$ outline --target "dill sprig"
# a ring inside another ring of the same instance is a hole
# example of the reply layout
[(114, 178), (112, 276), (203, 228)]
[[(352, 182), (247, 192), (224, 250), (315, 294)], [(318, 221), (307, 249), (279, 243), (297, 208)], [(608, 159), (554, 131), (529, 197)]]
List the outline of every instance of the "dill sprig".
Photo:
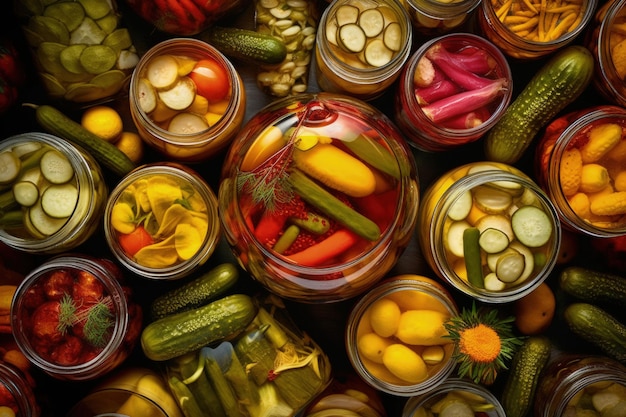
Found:
[(110, 310), (111, 300), (109, 296), (99, 301), (85, 310), (80, 310), (81, 306), (76, 304), (76, 302), (69, 294), (65, 294), (60, 302), (59, 311), (59, 321), (57, 329), (63, 335), (75, 325), (83, 324), (83, 333), (86, 341), (96, 347), (101, 347), (105, 346), (108, 340), (109, 331), (114, 324), (114, 317)]

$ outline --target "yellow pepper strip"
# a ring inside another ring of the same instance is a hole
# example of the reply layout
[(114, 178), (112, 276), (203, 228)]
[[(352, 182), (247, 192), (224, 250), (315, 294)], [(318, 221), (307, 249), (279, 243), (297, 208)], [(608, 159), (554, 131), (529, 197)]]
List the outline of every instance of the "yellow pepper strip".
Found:
[(182, 192), (179, 185), (174, 178), (162, 175), (156, 175), (147, 179), (147, 188), (146, 190), (151, 209), (155, 216), (157, 222), (161, 224), (165, 213), (175, 200), (182, 199)]
[(501, 22), (502, 22), (509, 12), (513, 0), (508, 0), (496, 11), (496, 15)]
[(626, 36), (626, 21), (625, 23), (614, 24), (611, 26), (611, 30), (614, 34), (615, 33), (621, 34)]
[(203, 243), (203, 238), (201, 233), (191, 224), (177, 224), (174, 235), (175, 248), (179, 258), (183, 260), (191, 259), (201, 248)]
[(141, 248), (135, 255), (135, 261), (139, 264), (146, 267), (159, 269), (174, 265), (179, 261), (178, 253), (175, 248), (174, 234), (170, 236), (170, 237), (160, 242)]
[(129, 234), (133, 232), (136, 228), (135, 219), (135, 214), (132, 207), (126, 203), (116, 203), (113, 207), (111, 211), (111, 217), (110, 219), (111, 225), (117, 232), (125, 234)]
[(576, 20), (576, 15), (572, 13), (566, 16), (559, 22), (553, 31), (548, 34), (548, 39), (553, 40), (558, 39), (566, 33), (570, 31), (571, 26)]
[(540, 11), (539, 9), (538, 30), (538, 37), (540, 42), (541, 42), (545, 41), (546, 35), (545, 18), (546, 20), (546, 10), (547, 6), (546, 4), (546, 0), (541, 0)]
[(191, 212), (180, 204), (173, 204), (164, 213), (162, 220), (159, 224), (159, 228), (153, 237), (158, 240), (166, 237), (172, 235), (179, 224), (187, 224), (191, 222)]
[(590, 208), (592, 213), (596, 215), (607, 216), (626, 214), (626, 191), (618, 191), (598, 197), (591, 202)]
[(517, 32), (525, 30), (534, 28), (538, 23), (539, 18), (538, 17), (534, 17), (530, 19), (529, 19), (524, 23), (512, 26), (510, 29), (514, 32)]
[(538, 12), (538, 11), (534, 5), (529, 1), (531, 0), (523, 0), (524, 3), (528, 8), (530, 10), (535, 14), (539, 13)]

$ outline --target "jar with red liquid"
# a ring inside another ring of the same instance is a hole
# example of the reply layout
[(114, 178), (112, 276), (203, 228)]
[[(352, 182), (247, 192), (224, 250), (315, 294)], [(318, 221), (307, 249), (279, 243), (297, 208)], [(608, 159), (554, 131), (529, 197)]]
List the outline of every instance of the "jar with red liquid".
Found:
[(534, 405), (534, 416), (539, 417), (590, 415), (598, 415), (610, 417), (623, 416), (626, 411), (626, 368), (615, 360), (602, 356), (586, 356), (577, 354), (559, 353), (547, 366), (542, 373), (537, 388)]
[(412, 145), (424, 151), (445, 151), (475, 141), (487, 132), (503, 115), (512, 97), (513, 82), (510, 68), (504, 56), (495, 45), (481, 37), (467, 33), (455, 33), (435, 38), (423, 44), (412, 56), (402, 71), (399, 81), (395, 98), (395, 113), (394, 120)]
[(79, 254), (66, 254), (52, 258), (30, 272), (16, 290), (11, 309), (12, 328), (17, 345), (31, 363), (52, 377), (63, 380), (78, 381), (95, 379), (118, 367), (131, 353), (139, 337), (142, 326), (142, 309), (133, 299), (131, 288), (123, 283), (123, 278), (118, 267), (111, 261)]
[(235, 136), (244, 119), (246, 104), (246, 95), (242, 79), (232, 63), (212, 45), (194, 38), (171, 38), (155, 45), (142, 56), (132, 75), (129, 90), (130, 112), (139, 134), (146, 143), (169, 160), (187, 163), (198, 163), (211, 157), (226, 147)]
[(595, 76), (592, 82), (595, 88), (601, 93), (603, 97), (611, 103), (622, 106), (626, 105), (626, 85), (623, 81), (626, 77), (626, 37), (621, 29), (626, 25), (626, 2), (622, 0), (610, 0), (598, 8), (587, 32), (586, 42), (587, 46), (594, 56), (595, 60)]
[(39, 417), (41, 411), (36, 399), (33, 390), (33, 385), (17, 367), (0, 360), (0, 415), (9, 417), (13, 416), (18, 417)]
[(284, 297), (305, 302), (326, 302), (343, 300), (359, 294), (372, 286), (390, 270), (410, 240), (417, 213), (419, 190), (415, 164), (411, 151), (387, 117), (365, 102), (346, 96), (328, 93), (300, 95), (276, 101), (263, 109), (249, 121), (231, 147), (225, 161), (218, 195), (220, 216), (227, 241), (241, 266), (266, 287)]
[(596, 237), (613, 237), (626, 234), (626, 136), (623, 132), (626, 125), (626, 110), (617, 106), (603, 105), (568, 113), (554, 120), (546, 127), (545, 132), (537, 147), (535, 165), (537, 177), (541, 186), (554, 204), (562, 224), (573, 231)]

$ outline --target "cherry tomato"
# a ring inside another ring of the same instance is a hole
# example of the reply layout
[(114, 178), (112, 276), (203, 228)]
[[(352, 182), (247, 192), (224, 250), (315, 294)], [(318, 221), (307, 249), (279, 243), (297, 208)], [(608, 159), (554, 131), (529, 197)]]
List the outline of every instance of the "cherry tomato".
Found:
[(126, 254), (130, 256), (134, 256), (140, 249), (153, 243), (153, 239), (143, 226), (138, 226), (134, 231), (128, 234), (119, 234), (118, 239), (120, 245)]
[(230, 84), (228, 75), (226, 69), (216, 61), (212, 59), (203, 59), (198, 61), (190, 74), (190, 76), (196, 85), (197, 93), (201, 95), (211, 102), (218, 102), (226, 98), (230, 90)]

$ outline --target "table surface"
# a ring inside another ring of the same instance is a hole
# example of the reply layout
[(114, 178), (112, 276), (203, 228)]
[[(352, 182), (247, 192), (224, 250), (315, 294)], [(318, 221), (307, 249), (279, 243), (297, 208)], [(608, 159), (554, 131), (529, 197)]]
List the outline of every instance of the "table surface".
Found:
[[(298, 325), (317, 341), (330, 358), (334, 369), (350, 371), (343, 340), (345, 321), (356, 298), (347, 301), (327, 304), (305, 304), (286, 301), (288, 309)], [(440, 175), (454, 166), (483, 159), (481, 140), (454, 150), (438, 153), (428, 153), (413, 149), (419, 180), (421, 193)], [(92, 383), (77, 383), (60, 382), (39, 374), (38, 392), (47, 417), (60, 416), (92, 387)], [(152, 45), (171, 36), (159, 32), (135, 16), (120, 2), (119, 6), (124, 18), (124, 24), (131, 29), (133, 40), (140, 53), (144, 52)], [(40, 130), (33, 118), (32, 110), (18, 106), (0, 116), (0, 139), (19, 133)], [(436, 277), (423, 258), (415, 234), (401, 257), (388, 276), (400, 274), (419, 274)], [(245, 83), (247, 99), (246, 120), (274, 99), (260, 91), (255, 82), (255, 68), (233, 61)], [(131, 284), (142, 303), (147, 303), (156, 295), (177, 284), (172, 282), (162, 283), (149, 282), (139, 277), (133, 277)], [(510, 64), (514, 75), (514, 96), (518, 94), (529, 79), (544, 61), (520, 62), (511, 60)], [(554, 323), (550, 331), (559, 348), (565, 350), (574, 349), (581, 352), (594, 351), (589, 347), (571, 338), (561, 324)], [(205, 163), (192, 165), (216, 191), (219, 184), (219, 172), (224, 155), (220, 154)], [(28, 83), (20, 92), (22, 102), (42, 103), (46, 100), (33, 68), (28, 67)], [(97, 234), (76, 251), (109, 256), (108, 248), (101, 233)], [(605, 103), (591, 86), (577, 102), (567, 108), (564, 112), (597, 104)], [(205, 267), (206, 269), (223, 262), (235, 261), (228, 245), (223, 240)], [(3, 17), (1, 32), (13, 38), (19, 45), (24, 46), (16, 23), (8, 12)], [(394, 85), (381, 97), (370, 103), (392, 118)], [(381, 394), (389, 416), (399, 416), (406, 398)], [(248, 27), (252, 25), (253, 17), (252, 7), (248, 7), (244, 12), (224, 24), (239, 27)], [(516, 166), (533, 177), (532, 166), (534, 150), (532, 145)], [(124, 365), (155, 365), (145, 360), (138, 347)], [(111, 104), (124, 114), (126, 126), (132, 126), (128, 113), (128, 102), (124, 97)], [(255, 289), (258, 285), (244, 272), (243, 282), (247, 290)], [(319, 91), (314, 78), (315, 70), (311, 67), (309, 92)], [(452, 292), (460, 306), (471, 301), (458, 292)], [(414, 49), (427, 39), (415, 35), (413, 43)], [(148, 151), (146, 161), (158, 161), (160, 156)], [(582, 250), (577, 263), (593, 263), (593, 259), (586, 259)], [(81, 110), (68, 107), (69, 114), (77, 114)], [(493, 387), (494, 392), (499, 390), (499, 379)], [(505, 312), (511, 305), (501, 305), (501, 309)], [(36, 257), (34, 262), (41, 262), (46, 258)], [(472, 19), (464, 30), (470, 31)], [(553, 275), (547, 281), (552, 285), (554, 281)], [(588, 241), (584, 239), (580, 242), (584, 244)], [(28, 63), (29, 57), (23, 56)]]

